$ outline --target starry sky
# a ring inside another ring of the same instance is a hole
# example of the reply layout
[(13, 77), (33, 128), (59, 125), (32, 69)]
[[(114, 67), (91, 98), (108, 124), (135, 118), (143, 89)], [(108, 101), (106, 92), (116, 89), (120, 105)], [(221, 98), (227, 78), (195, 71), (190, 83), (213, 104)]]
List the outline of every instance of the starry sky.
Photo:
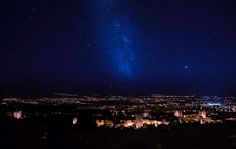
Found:
[(169, 94), (188, 95), (192, 94), (228, 96), (236, 95), (236, 18), (236, 0), (116, 0), (1, 0), (0, 5), (0, 68), (0, 93), (9, 96), (29, 96), (48, 95), (57, 92), (90, 95), (94, 94), (109, 95), (126, 95), (130, 96), (155, 94)]

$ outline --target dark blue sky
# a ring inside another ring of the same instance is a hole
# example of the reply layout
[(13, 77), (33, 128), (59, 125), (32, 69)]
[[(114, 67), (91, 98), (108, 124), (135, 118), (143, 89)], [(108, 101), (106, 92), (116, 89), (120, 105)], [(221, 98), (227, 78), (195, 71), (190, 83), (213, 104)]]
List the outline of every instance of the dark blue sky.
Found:
[(153, 93), (172, 94), (185, 94), (224, 95), (235, 95), (236, 87), (235, 69), (236, 45), (236, 2), (231, 0), (125, 0), (9, 0), (1, 0), (0, 5), (0, 15), (1, 19), (0, 32), (1, 43), (0, 48), (0, 92), (6, 95), (47, 95), (56, 92), (87, 94), (145, 95)]

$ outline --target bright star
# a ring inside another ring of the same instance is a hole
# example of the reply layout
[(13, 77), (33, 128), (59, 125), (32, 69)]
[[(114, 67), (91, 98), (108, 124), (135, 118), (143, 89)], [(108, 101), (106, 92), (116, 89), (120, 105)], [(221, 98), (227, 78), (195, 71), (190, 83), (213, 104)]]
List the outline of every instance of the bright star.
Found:
[(185, 69), (189, 69), (189, 66), (187, 65), (183, 68)]

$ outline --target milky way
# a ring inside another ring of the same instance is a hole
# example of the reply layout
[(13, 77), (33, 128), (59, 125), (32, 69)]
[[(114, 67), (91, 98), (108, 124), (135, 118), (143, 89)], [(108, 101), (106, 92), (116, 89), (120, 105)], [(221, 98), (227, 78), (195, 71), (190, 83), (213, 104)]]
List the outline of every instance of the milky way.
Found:
[(129, 18), (128, 14), (125, 9), (125, 6), (120, 4), (120, 2), (113, 0), (105, 0), (101, 1), (97, 1), (96, 7), (97, 10), (95, 16), (97, 18), (97, 26), (96, 31), (98, 36), (103, 44), (103, 46), (106, 52), (108, 58), (114, 68), (115, 72), (119, 75), (127, 77), (131, 77), (134, 73), (133, 66), (134, 68), (135, 62), (135, 56), (133, 42), (132, 38), (134, 30), (133, 25)]

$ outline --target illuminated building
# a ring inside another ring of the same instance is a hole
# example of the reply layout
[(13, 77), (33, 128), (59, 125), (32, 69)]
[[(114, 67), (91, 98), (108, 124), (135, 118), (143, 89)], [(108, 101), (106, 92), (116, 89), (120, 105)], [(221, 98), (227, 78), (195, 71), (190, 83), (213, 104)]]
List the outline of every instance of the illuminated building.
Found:
[(143, 127), (143, 115), (141, 114), (136, 114), (136, 125), (135, 123), (136, 127), (137, 128)]
[(200, 114), (198, 115), (204, 119), (206, 119), (207, 118), (206, 111), (201, 111), (198, 113)]
[(184, 115), (184, 121), (187, 122), (200, 122), (201, 118), (199, 115), (200, 114), (187, 114), (189, 115)]
[(175, 111), (174, 114), (174, 116), (178, 118), (182, 118), (183, 116), (183, 115), (182, 111)]
[(78, 122), (78, 118), (76, 117), (74, 117), (72, 121), (72, 122), (75, 126)]
[(96, 123), (97, 127), (106, 126), (110, 127), (114, 127), (114, 125), (113, 121), (109, 120), (96, 120)]
[(13, 117), (16, 119), (22, 119), (22, 111), (17, 111), (13, 112)]

